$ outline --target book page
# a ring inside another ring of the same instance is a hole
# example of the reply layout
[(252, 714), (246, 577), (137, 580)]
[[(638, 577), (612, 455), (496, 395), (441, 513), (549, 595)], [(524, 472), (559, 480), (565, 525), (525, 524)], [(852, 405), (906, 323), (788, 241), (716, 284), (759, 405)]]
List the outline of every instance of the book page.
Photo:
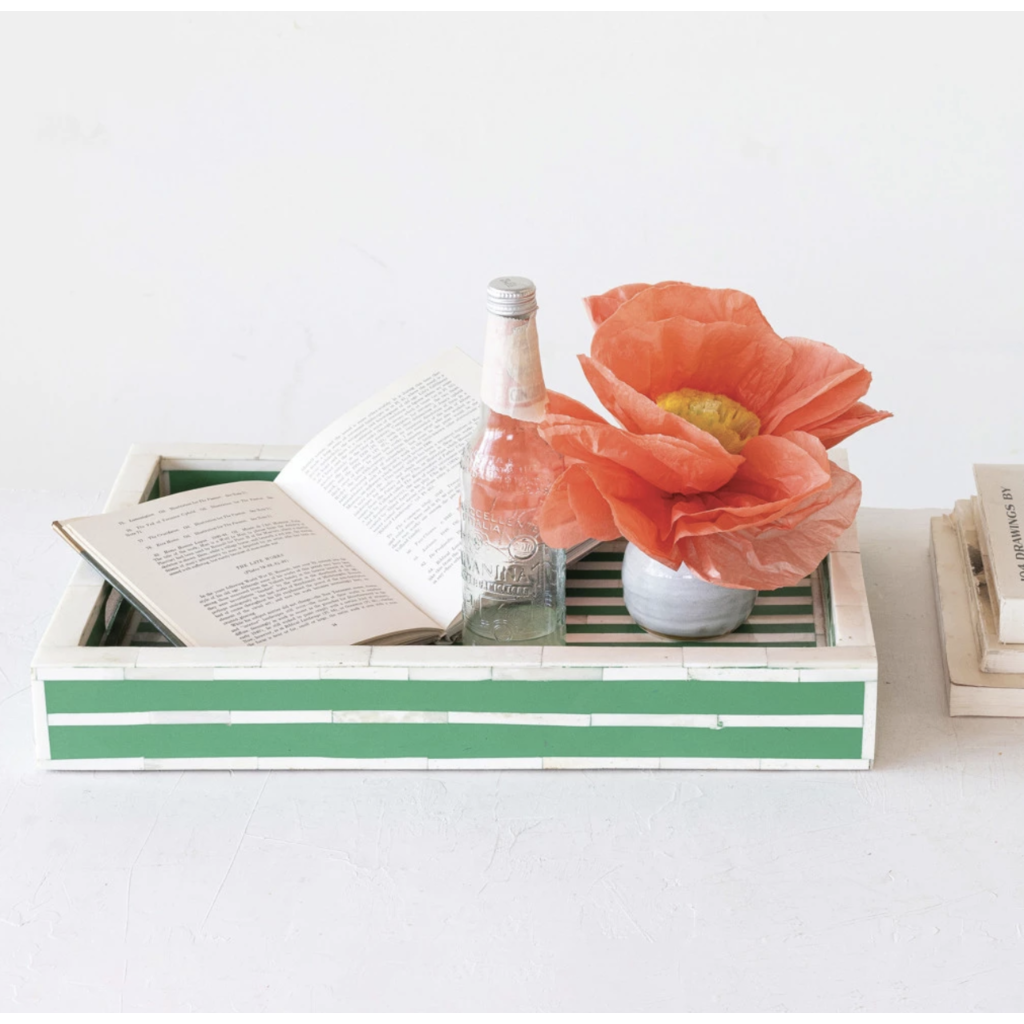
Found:
[(198, 489), (140, 504), (137, 508), (67, 521), (57, 524), (102, 571), (184, 643), (204, 646), (330, 644), (352, 644), (411, 629), (439, 630), (436, 625), (270, 481), (250, 481)]
[(275, 481), (281, 488), (435, 621), (446, 625), (458, 615), (461, 605), (460, 526), (459, 522), (460, 458), (479, 420), (479, 364), (455, 348), (335, 421), (297, 454)]

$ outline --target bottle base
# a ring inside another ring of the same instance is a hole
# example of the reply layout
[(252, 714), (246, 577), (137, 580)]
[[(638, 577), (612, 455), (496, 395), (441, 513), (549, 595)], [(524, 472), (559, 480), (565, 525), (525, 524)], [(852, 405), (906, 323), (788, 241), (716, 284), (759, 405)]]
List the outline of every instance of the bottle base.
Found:
[(560, 646), (565, 644), (564, 619), (552, 608), (529, 605), (508, 605), (488, 609), (484, 614), (478, 613), (463, 621), (462, 644), (466, 646)]

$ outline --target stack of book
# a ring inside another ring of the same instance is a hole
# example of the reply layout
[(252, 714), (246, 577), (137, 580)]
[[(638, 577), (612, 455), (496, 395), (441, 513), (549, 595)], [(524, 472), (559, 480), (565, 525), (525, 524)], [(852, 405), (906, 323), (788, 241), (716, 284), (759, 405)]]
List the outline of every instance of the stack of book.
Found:
[(951, 514), (931, 519), (933, 572), (949, 689), (950, 715), (1024, 716), (1024, 522), (1024, 465), (975, 465), (976, 497), (956, 502)]

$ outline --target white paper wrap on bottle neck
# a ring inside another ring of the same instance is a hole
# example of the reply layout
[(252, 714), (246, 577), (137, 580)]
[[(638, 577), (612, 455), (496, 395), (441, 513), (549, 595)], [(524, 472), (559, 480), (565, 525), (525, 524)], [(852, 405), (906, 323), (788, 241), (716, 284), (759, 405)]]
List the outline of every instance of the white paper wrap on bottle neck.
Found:
[(482, 402), (497, 413), (524, 421), (537, 422), (543, 419), (546, 405), (546, 390), (540, 360), (539, 345), (535, 315), (523, 320), (488, 314), (481, 396)]

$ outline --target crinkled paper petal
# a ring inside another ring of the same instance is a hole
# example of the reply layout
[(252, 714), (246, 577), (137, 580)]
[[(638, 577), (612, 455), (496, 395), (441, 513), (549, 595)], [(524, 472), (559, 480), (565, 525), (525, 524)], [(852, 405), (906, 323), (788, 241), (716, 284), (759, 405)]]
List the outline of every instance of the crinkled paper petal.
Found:
[(536, 521), (545, 543), (555, 548), (569, 548), (590, 539), (609, 540), (621, 536), (607, 504), (591, 481), (584, 465), (576, 464), (568, 467), (555, 482), (537, 514)]
[(541, 436), (558, 452), (570, 459), (601, 467), (621, 466), (648, 483), (670, 494), (695, 494), (717, 488), (729, 479), (742, 459), (728, 454), (719, 446), (718, 453), (702, 451), (690, 442), (664, 435), (631, 433), (605, 423), (578, 420), (573, 417), (547, 416), (540, 427)]
[(564, 416), (592, 422), (607, 423), (605, 419), (582, 403), (566, 395), (549, 389), (547, 395), (546, 416)]
[(623, 536), (637, 538), (639, 543), (650, 546), (660, 542), (668, 527), (669, 504), (664, 494), (627, 469), (615, 465), (600, 466), (577, 463), (569, 466), (556, 482), (539, 511), (537, 520), (544, 542), (556, 547), (569, 547), (586, 539), (607, 540)]
[(685, 387), (725, 395), (740, 403), (763, 419), (766, 412), (771, 412), (770, 398), (784, 385), (792, 350), (782, 339), (766, 328), (721, 322), (705, 324), (680, 317), (626, 326), (617, 332), (616, 314), (596, 330), (590, 355), (621, 381), (642, 395), (655, 400), (665, 393)]
[(879, 411), (864, 403), (858, 402), (843, 414), (819, 427), (809, 428), (807, 432), (819, 438), (826, 448), (833, 447), (861, 429), (891, 417), (892, 413), (885, 411)]
[(632, 285), (610, 291), (597, 298), (609, 306), (618, 298), (620, 304), (606, 316), (606, 320), (614, 317), (619, 327), (681, 317), (701, 323), (728, 322), (763, 329), (771, 330), (770, 325), (751, 296), (735, 289), (713, 289), (680, 282), (667, 281), (648, 287)]
[(647, 284), (627, 284), (610, 290), (600, 295), (590, 296), (583, 300), (593, 325), (597, 327), (616, 311), (623, 303), (651, 286)]
[(825, 491), (830, 485), (831, 479), (824, 447), (810, 435), (793, 435), (784, 438), (764, 435), (749, 440), (742, 451), (745, 461), (728, 484), (714, 493), (676, 499), (673, 504), (673, 538), (678, 541), (686, 537), (745, 529), (770, 523), (806, 501), (812, 494)]
[(695, 574), (708, 581), (731, 587), (768, 590), (795, 584), (815, 570), (832, 548), (839, 535), (854, 522), (860, 500), (861, 486), (856, 477), (832, 463), (830, 467), (832, 478), (828, 492), (807, 499), (814, 509), (809, 516), (799, 507), (765, 527), (683, 539), (675, 547), (681, 558)]
[(628, 538), (643, 549), (665, 549), (668, 545), (670, 499), (659, 489), (650, 485), (629, 470), (621, 467), (587, 466), (586, 469), (600, 495), (607, 503), (620, 535)]
[(742, 456), (729, 453), (713, 435), (682, 418), (660, 407), (653, 401), (622, 382), (607, 367), (582, 354), (579, 359), (589, 382), (604, 406), (616, 417), (626, 430), (638, 434), (662, 435), (674, 438), (689, 447), (695, 460), (717, 468), (704, 477), (706, 489), (712, 489), (725, 483), (742, 461)]
[(763, 418), (763, 432), (784, 433), (790, 430), (807, 430), (826, 423), (845, 412), (867, 392), (872, 376), (861, 364), (826, 344), (801, 338), (786, 338), (785, 342), (792, 352), (785, 379), (769, 400), (770, 411)]

